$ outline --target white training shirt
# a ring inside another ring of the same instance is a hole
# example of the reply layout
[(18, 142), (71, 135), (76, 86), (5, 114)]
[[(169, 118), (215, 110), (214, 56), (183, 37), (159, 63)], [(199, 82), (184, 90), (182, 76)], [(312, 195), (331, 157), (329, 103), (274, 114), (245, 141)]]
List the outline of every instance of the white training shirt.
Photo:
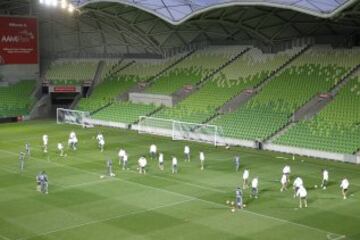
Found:
[(176, 157), (173, 157), (172, 160), (172, 164), (173, 166), (177, 165), (177, 161), (178, 162)]
[(43, 141), (44, 145), (47, 145), (48, 143), (48, 135), (43, 135)]
[(69, 138), (73, 139), (76, 138), (76, 135), (74, 131), (73, 130), (70, 134)]
[(157, 146), (154, 144), (153, 143), (150, 147), (150, 153), (156, 153), (157, 151)]
[(286, 184), (287, 182), (287, 177), (284, 173), (281, 178), (281, 182), (280, 180), (281, 184)]
[(159, 163), (163, 163), (164, 161), (163, 153), (161, 153), (160, 152), (159, 157), (158, 161), (159, 159)]
[(341, 183), (340, 187), (343, 189), (348, 189), (349, 185), (350, 185), (348, 180), (346, 178), (342, 180)]
[(283, 174), (290, 174), (291, 173), (291, 169), (290, 166), (286, 165), (283, 169)]
[(142, 157), (140, 157), (138, 163), (139, 161), (139, 166), (141, 167), (145, 167), (147, 165), (147, 161), (146, 158)]
[(324, 170), (323, 173), (323, 180), (324, 180), (328, 181), (329, 177), (329, 174), (327, 170)]
[(307, 196), (307, 192), (305, 188), (302, 186), (300, 186), (296, 194), (296, 196), (297, 196), (301, 198), (303, 198)]
[(203, 152), (200, 152), (200, 156), (199, 154), (200, 161), (204, 161), (205, 160), (205, 156)]
[(243, 179), (248, 179), (249, 177), (249, 170), (245, 169), (247, 170), (244, 170), (243, 175)]
[(190, 152), (190, 147), (189, 146), (185, 146), (184, 148), (184, 152), (185, 154), (189, 154)]
[(62, 143), (58, 143), (57, 146), (58, 150), (62, 150), (64, 148)]
[(252, 178), (251, 186), (252, 184), (252, 188), (257, 188), (258, 186), (258, 178), (254, 178), (253, 180)]
[(102, 134), (98, 134), (96, 138), (100, 143), (100, 140), (104, 139), (104, 138)]
[(298, 177), (294, 180), (293, 185), (295, 188), (299, 188), (299, 187), (303, 186), (303, 180), (299, 177)]
[(118, 153), (119, 158), (120, 157), (124, 157), (126, 154), (124, 149), (120, 149)]

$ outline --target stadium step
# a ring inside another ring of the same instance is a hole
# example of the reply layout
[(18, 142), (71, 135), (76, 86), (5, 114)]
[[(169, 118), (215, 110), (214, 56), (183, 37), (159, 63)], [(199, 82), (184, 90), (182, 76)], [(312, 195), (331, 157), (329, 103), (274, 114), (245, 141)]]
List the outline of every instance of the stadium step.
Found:
[(47, 95), (43, 95), (34, 105), (29, 115), (30, 117), (30, 119), (34, 119), (45, 118), (50, 116), (51, 105), (51, 101), (50, 96), (48, 93)]
[(333, 96), (329, 93), (324, 93), (326, 94), (321, 94), (316, 96), (306, 103), (300, 108), (296, 111), (294, 113), (292, 116), (292, 120), (295, 122), (302, 120), (306, 120), (310, 119), (324, 108), (333, 98)]

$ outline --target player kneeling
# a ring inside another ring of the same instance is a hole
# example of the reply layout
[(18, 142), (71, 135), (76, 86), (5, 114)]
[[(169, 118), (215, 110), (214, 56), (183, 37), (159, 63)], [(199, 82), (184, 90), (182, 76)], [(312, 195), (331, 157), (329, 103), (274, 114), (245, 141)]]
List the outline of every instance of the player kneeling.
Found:
[(139, 173), (141, 174), (145, 174), (146, 172), (147, 161), (145, 157), (146, 156), (141, 156), (143, 157), (140, 157), (138, 161), (139, 169)]
[(304, 203), (304, 207), (307, 208), (307, 192), (304, 186), (300, 186), (297, 191), (296, 194), (297, 197), (299, 197), (299, 208), (303, 208), (302, 207)]

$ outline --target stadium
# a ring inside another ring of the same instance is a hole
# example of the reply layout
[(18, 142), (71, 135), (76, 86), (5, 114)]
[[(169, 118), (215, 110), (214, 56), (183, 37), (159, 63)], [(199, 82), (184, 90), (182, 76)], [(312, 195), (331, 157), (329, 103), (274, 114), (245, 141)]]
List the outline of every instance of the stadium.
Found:
[(115, 239), (302, 240), (360, 240), (360, 0), (0, 0), (0, 240)]

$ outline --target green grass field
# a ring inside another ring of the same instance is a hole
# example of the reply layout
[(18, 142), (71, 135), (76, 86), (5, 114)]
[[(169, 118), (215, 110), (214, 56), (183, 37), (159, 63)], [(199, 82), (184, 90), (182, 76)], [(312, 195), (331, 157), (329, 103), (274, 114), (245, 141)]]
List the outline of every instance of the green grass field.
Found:
[[(67, 125), (57, 125), (51, 121), (36, 121), (17, 124), (0, 124), (0, 239), (6, 240), (25, 239), (62, 239), (66, 240), (83, 239), (91, 240), (118, 239), (204, 239), (211, 240), (227, 239), (236, 240), (321, 240), (360, 239), (360, 166), (300, 157), (293, 160), (287, 155), (242, 148), (226, 149), (203, 144), (191, 143), (192, 155), (192, 163), (185, 163), (182, 155), (185, 142), (175, 142), (170, 139), (138, 134), (130, 131), (106, 128), (102, 128), (107, 145), (103, 154), (98, 149), (94, 138), (99, 128), (85, 129)], [(260, 195), (258, 199), (251, 199), (249, 190), (245, 191), (246, 209), (232, 213), (225, 202), (234, 198), (234, 189), (242, 182), (241, 178), (244, 167), (249, 168), (251, 177), (259, 176), (260, 184)], [(298, 200), (292, 197), (292, 189), (281, 194), (279, 181), (284, 164), (290, 164), (293, 174), (301, 176), (308, 190), (309, 207), (305, 209), (298, 209)], [(165, 156), (165, 168), (163, 172), (158, 169), (156, 161), (150, 161), (147, 175), (139, 175), (136, 170), (137, 160), (141, 154), (147, 153), (151, 143), (156, 143)], [(129, 153), (130, 170), (122, 171), (116, 163), (115, 169), (116, 177), (100, 179), (105, 170), (105, 157), (110, 156), (117, 162), (117, 150), (123, 146)], [(79, 149), (75, 152), (67, 150), (68, 158), (57, 157), (56, 144), (59, 140), (65, 143), (72, 128), (76, 131), (79, 139)], [(18, 153), (27, 141), (32, 145), (32, 157), (26, 164), (24, 173), (20, 174), (18, 168)], [(42, 170), (46, 170), (49, 176), (49, 195), (44, 195), (36, 191), (35, 176)], [(330, 173), (330, 187), (326, 190), (314, 189), (314, 184), (320, 185), (321, 177), (320, 169), (327, 167)], [(347, 176), (350, 181), (350, 198), (343, 201), (339, 187), (340, 178)], [(170, 171), (170, 153), (179, 157), (179, 173), (173, 176)], [(41, 151), (42, 137), (45, 133), (49, 135), (50, 152), (47, 156)], [(206, 169), (201, 172), (197, 153), (202, 149), (206, 156)], [(241, 157), (241, 171), (236, 174), (233, 164), (233, 156), (238, 153)]]

